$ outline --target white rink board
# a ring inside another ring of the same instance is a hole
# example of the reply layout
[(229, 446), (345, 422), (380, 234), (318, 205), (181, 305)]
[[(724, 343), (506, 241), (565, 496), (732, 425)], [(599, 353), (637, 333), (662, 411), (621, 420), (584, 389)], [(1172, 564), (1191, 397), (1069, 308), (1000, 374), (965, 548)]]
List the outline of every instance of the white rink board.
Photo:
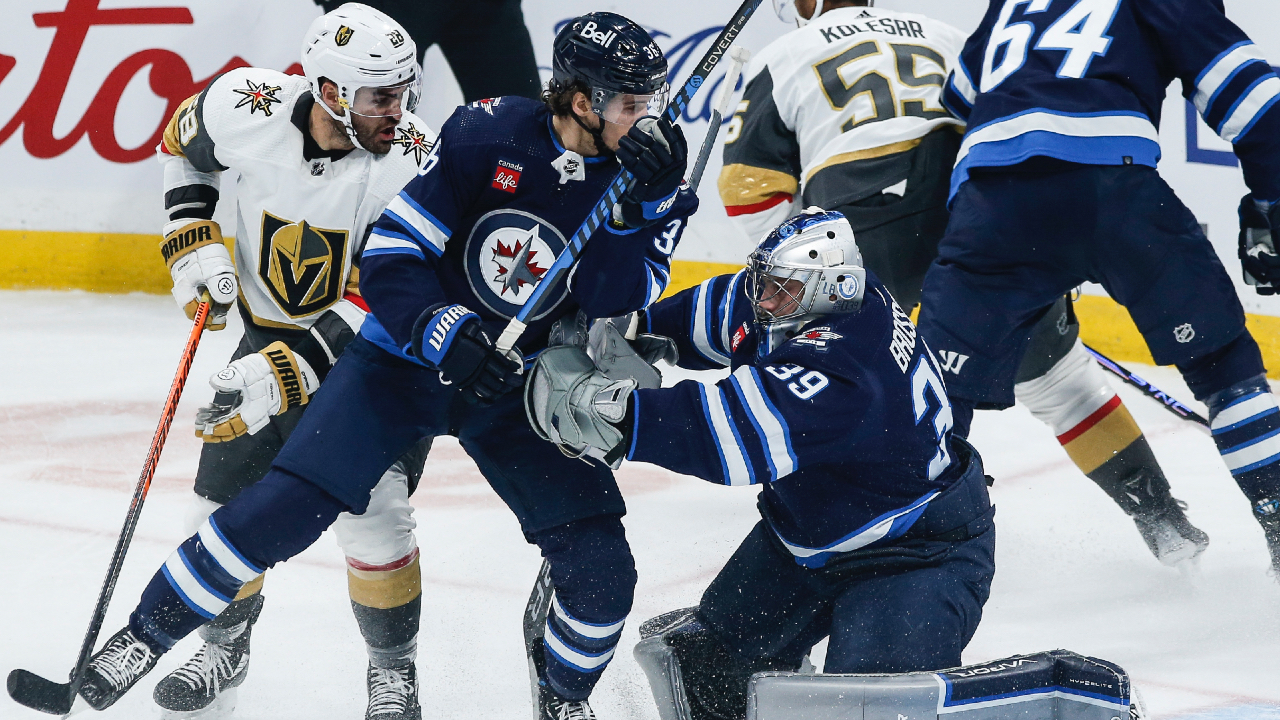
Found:
[[(996, 481), (997, 575), (982, 623), (963, 657), (970, 664), (1032, 651), (1065, 648), (1115, 661), (1130, 671), (1158, 720), (1280, 719), (1280, 586), (1266, 576), (1268, 560), (1261, 532), (1205, 434), (1125, 389), (1121, 392), (1169, 473), (1175, 494), (1190, 503), (1190, 518), (1213, 538), (1197, 578), (1189, 580), (1153, 560), (1130, 521), (1070, 463), (1050, 432), (1019, 407), (1003, 413), (978, 413), (973, 437)], [(0, 291), (0, 336), (23, 352), (0, 353), (0, 508), (0, 672), (19, 666), (61, 680), (75, 658), (188, 327), (168, 297)], [(429, 715), (440, 720), (528, 717), (527, 673), (522, 649), (520, 617), (540, 562), (536, 548), (525, 544), (515, 521), (453, 439), (437, 440), (414, 502), (422, 554), (423, 616), (418, 665)], [(758, 517), (752, 489), (720, 487), (638, 463), (618, 473), (629, 511), (625, 521), (640, 575), (636, 602), (616, 657), (592, 700), (601, 720), (658, 720), (647, 686), (630, 652), (644, 619), (693, 603)], [(314, 547), (268, 574), (264, 615), (254, 632), (252, 673), (240, 692), (237, 720), (353, 720), (363, 713), (365, 653), (347, 598), (343, 559), (329, 532)], [(204, 338), (104, 628), (104, 637), (121, 627), (149, 577), (183, 538), (182, 521), (201, 443), (189, 432), (195, 409), (212, 397), (204, 379), (223, 365), (240, 334), (235, 316), (229, 329)], [(130, 720), (159, 717), (149, 698), (155, 681), (189, 657), (197, 645), (189, 637), (121, 703), (95, 718)], [(1185, 398), (1175, 372), (1141, 367), (1143, 374)], [(0, 695), (0, 720), (42, 718)]]
[[(209, 77), (235, 56), (251, 64), (283, 70), (297, 60), (301, 34), (320, 10), (308, 0), (177, 0), (158, 15), (153, 5), (130, 0), (12, 0), (0, 7), (7, 30), (0, 52), (17, 62), (0, 83), (0, 168), (0, 229), (141, 233), (158, 232), (162, 222), (160, 166), (147, 156), (148, 138), (164, 123), (166, 103), (149, 85), (159, 81), (162, 92), (174, 82)], [(737, 6), (734, 0), (702, 1), (526, 0), (524, 10), (544, 78), (549, 76), (551, 42), (556, 24), (585, 11), (606, 9), (628, 15), (656, 33), (681, 79), (715, 34), (707, 30), (722, 25)], [(1220, 152), (1227, 146), (1200, 123), (1194, 141), (1186, 139), (1184, 101), (1174, 92), (1165, 105), (1162, 140), (1165, 156), (1161, 171), (1210, 231), (1210, 236), (1233, 277), (1238, 275), (1236, 207), (1245, 190), (1238, 168), (1187, 160), (1188, 148)], [(715, 148), (700, 195), (703, 202), (676, 257), (681, 259), (738, 263), (751, 243), (726, 218), (715, 190), (721, 151)], [(131, 23), (89, 26), (78, 55), (72, 55), (70, 17), (60, 16), (65, 34), (55, 59), (74, 63), (68, 75), (52, 71), (61, 63), (47, 60), (55, 33), (53, 26), (37, 27), (32, 14), (62, 11), (70, 4), (78, 23), (87, 23), (99, 11), (149, 7), (130, 16)], [(1275, 64), (1280, 64), (1280, 26), (1274, 20), (1274, 0), (1226, 0), (1227, 11), (1259, 44)], [(462, 98), (438, 49), (432, 49), (426, 61), (427, 92), (421, 114), (436, 127)], [(880, 0), (878, 6), (931, 14), (969, 32), (988, 5), (984, 0)], [(766, 0), (740, 38), (743, 45), (756, 51), (789, 29), (774, 16)], [(685, 134), (696, 147), (705, 133), (710, 101), (719, 85), (719, 71), (693, 104)], [(1251, 291), (1240, 293), (1247, 312), (1280, 316), (1280, 298), (1261, 298)], [(106, 155), (142, 156), (132, 162), (114, 162), (90, 145), (86, 130), (109, 136), (119, 149)], [(128, 59), (142, 51), (165, 60), (158, 71), (142, 65), (129, 76)], [(232, 179), (225, 178), (219, 219), (226, 221), (234, 194)], [(36, 114), (24, 105), (32, 95), (46, 99), (45, 112)], [(57, 109), (52, 127), (32, 119)], [(124, 73), (128, 83), (106, 83), (113, 73)], [(42, 68), (49, 71), (51, 80), (36, 88)], [(682, 65), (677, 47), (692, 51)], [(189, 20), (175, 21), (172, 14), (189, 14)], [(62, 138), (80, 139), (68, 148)], [(122, 88), (103, 91), (104, 83)], [(702, 38), (691, 50), (689, 39)]]

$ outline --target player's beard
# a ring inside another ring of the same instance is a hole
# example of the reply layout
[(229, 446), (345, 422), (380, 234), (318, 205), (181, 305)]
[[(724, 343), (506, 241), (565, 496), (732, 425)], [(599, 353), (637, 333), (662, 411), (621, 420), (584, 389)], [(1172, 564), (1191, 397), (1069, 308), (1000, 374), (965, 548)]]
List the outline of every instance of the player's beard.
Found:
[(389, 152), (394, 135), (394, 131), (399, 119), (392, 117), (366, 117), (358, 115), (353, 115), (352, 122), (359, 145), (372, 153), (381, 155)]

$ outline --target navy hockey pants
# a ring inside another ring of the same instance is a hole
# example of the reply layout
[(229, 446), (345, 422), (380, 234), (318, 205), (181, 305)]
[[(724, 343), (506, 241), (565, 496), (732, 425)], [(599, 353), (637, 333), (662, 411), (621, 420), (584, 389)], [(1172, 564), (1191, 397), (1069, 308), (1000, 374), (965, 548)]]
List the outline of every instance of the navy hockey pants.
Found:
[[(1035, 324), (1061, 296), (1086, 281), (1098, 282), (1129, 312), (1158, 364), (1177, 364), (1201, 399), (1264, 372), (1260, 352), (1246, 333), (1242, 306), (1227, 272), (1194, 217), (1152, 167), (1140, 166), (1103, 167), (1062, 163), (1041, 171), (1006, 169), (975, 171), (954, 197), (950, 222), (936, 259), (925, 277), (919, 331), (945, 367), (948, 395), (971, 408), (1004, 408), (1014, 404), (1014, 379)], [(1237, 350), (1199, 369), (1196, 360), (1210, 357), (1240, 339)]]
[(561, 696), (585, 699), (612, 656), (632, 602), (637, 573), (620, 521), (626, 508), (609, 469), (568, 458), (532, 433), (518, 392), (485, 409), (469, 404), (432, 369), (394, 357), (359, 337), (346, 349), (266, 476), (215, 513), (197, 535), (185, 541), (153, 579), (129, 622), (161, 652), (219, 612), (251, 576), (303, 551), (344, 511), (361, 512), (384, 470), (423, 436), (454, 434), (491, 486), (515, 513), (529, 542), (537, 544), (550, 565), (556, 596), (546, 625), (546, 680)]

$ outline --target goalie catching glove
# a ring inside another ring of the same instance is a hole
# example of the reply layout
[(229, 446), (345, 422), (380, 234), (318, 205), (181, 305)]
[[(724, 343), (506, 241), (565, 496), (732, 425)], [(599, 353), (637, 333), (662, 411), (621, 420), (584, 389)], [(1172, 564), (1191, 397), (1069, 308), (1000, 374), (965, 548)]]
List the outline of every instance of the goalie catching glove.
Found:
[(630, 444), (631, 425), (630, 398), (639, 383), (633, 378), (611, 380), (598, 370), (582, 347), (566, 345), (548, 348), (540, 354), (526, 383), (524, 400), (527, 416), (536, 434), (560, 447), (561, 451), (572, 457), (589, 457), (600, 460), (616, 470)]
[(1273, 229), (1280, 225), (1280, 203), (1270, 203), (1258, 201), (1251, 195), (1246, 195), (1242, 200), (1239, 211), (1241, 226), (1239, 241), (1239, 254), (1246, 284), (1253, 286), (1259, 295), (1273, 295), (1280, 291), (1280, 257), (1277, 253), (1276, 240)]
[(216, 390), (213, 402), (197, 411), (196, 434), (207, 442), (224, 442), (246, 434), (253, 434), (266, 426), (272, 416), (278, 415), (291, 408), (308, 404), (311, 395), (319, 388), (321, 379), (308, 362), (282, 342), (277, 341), (260, 351), (238, 359), (210, 379), (210, 385)]
[(159, 247), (173, 279), (172, 295), (190, 319), (194, 319), (202, 291), (207, 290), (213, 303), (204, 326), (210, 330), (219, 330), (225, 328), (228, 309), (237, 296), (238, 286), (234, 265), (222, 237), (219, 225), (215, 221), (181, 219), (167, 224), (164, 229), (164, 239)]

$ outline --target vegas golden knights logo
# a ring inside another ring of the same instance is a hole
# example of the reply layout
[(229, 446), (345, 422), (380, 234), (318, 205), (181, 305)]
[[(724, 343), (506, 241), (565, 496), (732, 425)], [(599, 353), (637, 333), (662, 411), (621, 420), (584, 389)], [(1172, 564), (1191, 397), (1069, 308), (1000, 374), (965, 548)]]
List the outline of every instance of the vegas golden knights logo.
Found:
[(295, 223), (263, 212), (259, 275), (281, 309), (292, 318), (303, 317), (320, 311), (339, 300), (344, 287), (343, 274), (348, 238), (347, 230), (331, 230), (313, 227), (304, 220)]
[(339, 27), (335, 34), (334, 40), (337, 46), (345, 46), (349, 42), (353, 35), (353, 30), (345, 25)]

